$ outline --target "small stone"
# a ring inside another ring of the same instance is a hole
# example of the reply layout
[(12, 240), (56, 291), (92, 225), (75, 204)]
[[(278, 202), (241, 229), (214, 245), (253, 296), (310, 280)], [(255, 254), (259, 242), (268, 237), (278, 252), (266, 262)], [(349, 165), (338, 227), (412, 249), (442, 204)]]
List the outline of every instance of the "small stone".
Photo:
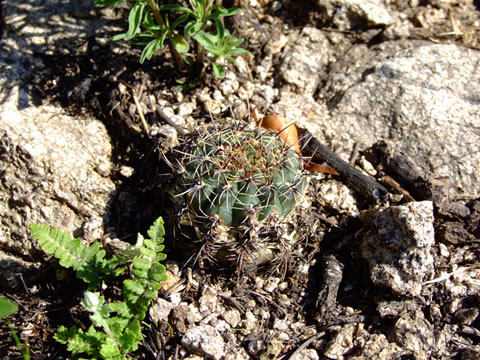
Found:
[(342, 214), (347, 214), (354, 217), (358, 216), (359, 212), (353, 190), (337, 180), (331, 180), (319, 183), (317, 187), (318, 198), (320, 203), (324, 206), (334, 210)]
[(219, 86), (220, 91), (221, 91), (224, 96), (228, 96), (234, 93), (238, 90), (239, 86), (239, 82), (237, 81), (236, 76), (234, 72), (227, 72), (226, 76), (224, 78)]
[(288, 41), (288, 37), (282, 33), (274, 33), (273, 35), (273, 39), (266, 44), (265, 49), (265, 53), (268, 55), (274, 55), (280, 53), (287, 43)]
[(210, 287), (205, 287), (203, 293), (198, 302), (199, 304), (199, 308), (200, 312), (204, 315), (207, 315), (212, 313), (218, 310), (220, 306), (217, 292), (212, 288)]
[(286, 321), (285, 320), (277, 319), (274, 321), (273, 328), (280, 331), (286, 331), (288, 329), (288, 325)]
[(353, 347), (353, 336), (355, 329), (355, 324), (347, 324), (345, 327), (339, 328), (335, 335), (333, 336), (332, 340), (328, 343), (327, 348), (324, 354), (327, 358), (332, 359), (338, 359), (343, 358), (343, 355)]
[(276, 290), (281, 279), (277, 278), (268, 278), (263, 287), (264, 290), (270, 293), (271, 293)]
[(290, 360), (318, 360), (319, 358), (317, 351), (313, 349), (304, 349), (297, 354), (296, 354), (292, 357), (290, 357)]
[(251, 359), (247, 352), (246, 351), (243, 347), (237, 347), (232, 350), (228, 352), (228, 353), (224, 358), (223, 360), (247, 360)]
[(225, 344), (223, 338), (213, 326), (207, 325), (202, 325), (200, 326), (195, 326), (188, 329), (182, 338), (181, 342), (187, 349), (200, 355), (210, 357), (216, 360), (222, 359), (225, 355)]
[(401, 357), (402, 351), (399, 346), (394, 343), (390, 343), (383, 334), (372, 334), (364, 344), (361, 348), (361, 352), (358, 356), (349, 357), (349, 359), (354, 360), (361, 360), (368, 359), (373, 360), (396, 359)]
[(415, 358), (422, 357), (423, 353), (432, 351), (435, 346), (435, 336), (433, 327), (425, 318), (422, 310), (417, 310), (414, 312), (410, 312), (402, 315), (396, 322), (394, 328), (394, 334), (397, 344), (418, 354)]
[(222, 313), (221, 316), (232, 328), (237, 328), (241, 320), (241, 316), (239, 311), (236, 309), (231, 309)]
[(329, 41), (321, 30), (311, 27), (304, 27), (301, 33), (292, 34), (289, 40), (292, 44), (285, 53), (283, 63), (281, 64), (279, 72), (286, 82), (296, 87), (301, 93), (313, 95), (319, 83), (320, 77), (317, 75), (322, 72), (330, 60)]
[(188, 102), (190, 103), (183, 103), (178, 106), (177, 111), (177, 115), (184, 117), (192, 114), (195, 108), (195, 104)]
[(433, 223), (433, 205), (431, 201), (413, 202), (403, 205), (373, 210), (362, 215), (362, 219), (370, 229), (363, 233), (363, 241), (361, 247), (362, 256), (367, 260), (370, 268), (370, 276), (374, 284), (391, 288), (396, 293), (409, 296), (417, 296), (421, 293), (423, 284), (426, 280), (430, 280), (434, 272), (434, 262), (432, 252), (432, 247), (435, 242)]
[(134, 169), (131, 167), (124, 165), (122, 165), (120, 169), (120, 175), (121, 175), (126, 178), (128, 178), (132, 176), (134, 172)]
[(255, 330), (257, 326), (259, 323), (259, 321), (255, 315), (249, 310), (247, 310), (244, 315), (244, 319), (241, 321), (240, 326), (240, 327), (245, 328), (251, 331)]
[(149, 314), (151, 319), (155, 319), (157, 321), (167, 321), (169, 315), (171, 311), (174, 306), (172, 303), (162, 298), (157, 298), (154, 303), (150, 308), (149, 310)]

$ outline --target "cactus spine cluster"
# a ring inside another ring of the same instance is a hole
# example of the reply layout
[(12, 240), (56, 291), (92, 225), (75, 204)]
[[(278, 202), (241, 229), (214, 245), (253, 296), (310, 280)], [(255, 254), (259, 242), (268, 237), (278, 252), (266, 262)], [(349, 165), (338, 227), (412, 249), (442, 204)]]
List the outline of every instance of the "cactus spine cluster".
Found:
[[(306, 185), (303, 170), (303, 158), (280, 139), (278, 134), (257, 128), (248, 129), (233, 125), (222, 129), (212, 128), (199, 134), (197, 138), (187, 146), (180, 161), (180, 187), (191, 215), (197, 219), (217, 219), (216, 223), (227, 231), (230, 235), (220, 234), (216, 237), (222, 240), (222, 251), (234, 256), (238, 234), (254, 229), (275, 219), (277, 223), (291, 214), (301, 199)], [(253, 244), (257, 251), (263, 247), (258, 244)]]

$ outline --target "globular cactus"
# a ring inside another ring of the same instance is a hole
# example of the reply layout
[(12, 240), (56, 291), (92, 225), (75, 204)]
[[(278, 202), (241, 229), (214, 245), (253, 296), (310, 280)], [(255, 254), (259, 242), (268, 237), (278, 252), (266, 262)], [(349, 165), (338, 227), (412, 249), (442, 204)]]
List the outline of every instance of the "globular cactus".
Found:
[(196, 219), (216, 219), (217, 230), (202, 231), (209, 234), (214, 239), (207, 239), (215, 245), (214, 258), (225, 257), (217, 254), (229, 254), (229, 258), (235, 259), (235, 254), (239, 248), (240, 236), (250, 232), (247, 237), (252, 241), (260, 241), (250, 246), (257, 252), (263, 252), (263, 255), (249, 254), (250, 261), (262, 262), (272, 259), (277, 247), (274, 241), (268, 239), (268, 246), (263, 244), (257, 235), (261, 226), (276, 226), (293, 212), (302, 198), (306, 185), (306, 181), (303, 172), (303, 159), (294, 149), (286, 145), (278, 134), (258, 128), (248, 129), (233, 125), (222, 129), (212, 128), (199, 134), (197, 138), (187, 146), (180, 161), (180, 176), (179, 180), (180, 192), (184, 197), (190, 216)]

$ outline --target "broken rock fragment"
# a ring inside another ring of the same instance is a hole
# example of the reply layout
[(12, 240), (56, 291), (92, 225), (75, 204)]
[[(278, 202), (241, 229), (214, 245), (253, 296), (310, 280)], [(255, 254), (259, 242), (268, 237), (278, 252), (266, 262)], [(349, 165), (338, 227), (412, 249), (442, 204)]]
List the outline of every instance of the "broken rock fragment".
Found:
[(412, 297), (420, 295), (423, 283), (431, 278), (434, 272), (434, 260), (431, 249), (435, 242), (433, 222), (433, 205), (431, 201), (423, 201), (369, 211), (361, 216), (368, 227), (367, 231), (363, 232), (361, 250), (362, 256), (369, 264), (371, 281), (376, 285), (389, 288), (396, 294)]

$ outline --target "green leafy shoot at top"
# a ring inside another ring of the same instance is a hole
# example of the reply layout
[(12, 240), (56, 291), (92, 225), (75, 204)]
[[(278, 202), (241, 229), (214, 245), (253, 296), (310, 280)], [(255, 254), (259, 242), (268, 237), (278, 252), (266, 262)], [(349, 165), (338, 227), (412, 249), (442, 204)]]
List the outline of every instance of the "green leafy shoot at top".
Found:
[[(251, 54), (247, 51), (237, 47), (242, 44), (243, 39), (232, 36), (228, 30), (224, 29), (223, 18), (235, 15), (239, 12), (239, 8), (226, 8), (222, 6), (222, 0), (189, 0), (190, 7), (186, 7), (179, 4), (168, 4), (158, 5), (157, 0), (136, 0), (129, 13), (128, 20), (128, 30), (124, 33), (113, 36), (113, 40), (130, 40), (144, 46), (140, 59), (140, 63), (151, 59), (156, 50), (163, 48), (167, 43), (178, 70), (184, 72), (188, 64), (199, 63), (206, 66), (205, 49), (210, 54), (213, 71), (217, 78), (222, 78), (226, 75), (223, 66), (214, 62), (218, 58), (224, 58), (234, 63), (234, 56)], [(130, 0), (96, 0), (94, 5), (114, 8)], [(196, 41), (194, 49), (190, 49), (189, 38)], [(195, 59), (190, 55), (196, 54)], [(201, 73), (196, 75), (201, 78)]]
[[(88, 283), (88, 289), (81, 304), (90, 314), (91, 326), (85, 331), (75, 326), (70, 327), (60, 326), (54, 337), (58, 342), (67, 345), (67, 350), (75, 354), (83, 354), (95, 359), (121, 360), (130, 358), (128, 354), (137, 350), (142, 339), (141, 324), (151, 303), (157, 296), (162, 282), (166, 280), (165, 268), (161, 263), (167, 256), (161, 251), (165, 248), (163, 244), (164, 230), (162, 218), (158, 218), (147, 232), (150, 238), (146, 239), (138, 233), (137, 243), (126, 250), (107, 258), (104, 250), (99, 248), (99, 244), (85, 245), (78, 239), (73, 239), (68, 235), (57, 229), (44, 225), (30, 224), (31, 232), (39, 242), (43, 250), (59, 259), (61, 265), (75, 270), (78, 277)], [(130, 269), (129, 279), (123, 280), (123, 301), (108, 301), (100, 293), (106, 275), (118, 276), (124, 273)]]

